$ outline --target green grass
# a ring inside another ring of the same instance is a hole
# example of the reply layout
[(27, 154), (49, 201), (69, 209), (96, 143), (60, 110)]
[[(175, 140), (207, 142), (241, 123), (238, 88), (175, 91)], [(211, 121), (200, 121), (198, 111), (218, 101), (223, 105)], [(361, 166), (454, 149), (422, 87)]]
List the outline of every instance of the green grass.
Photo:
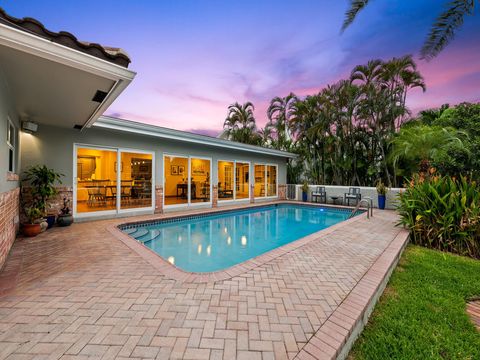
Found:
[(476, 360), (480, 359), (480, 334), (470, 321), (465, 311), (465, 301), (476, 295), (480, 295), (480, 261), (414, 246), (408, 246), (384, 293), (376, 307), (366, 327), (354, 346), (349, 358), (357, 360), (364, 359), (469, 359)]

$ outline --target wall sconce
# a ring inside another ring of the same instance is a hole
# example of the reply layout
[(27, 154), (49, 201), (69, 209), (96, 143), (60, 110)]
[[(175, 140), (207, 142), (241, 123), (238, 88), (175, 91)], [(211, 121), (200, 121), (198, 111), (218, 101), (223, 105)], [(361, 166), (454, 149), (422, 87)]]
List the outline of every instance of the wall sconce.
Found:
[(23, 121), (22, 124), (22, 130), (27, 133), (32, 134), (38, 131), (38, 124), (30, 121)]

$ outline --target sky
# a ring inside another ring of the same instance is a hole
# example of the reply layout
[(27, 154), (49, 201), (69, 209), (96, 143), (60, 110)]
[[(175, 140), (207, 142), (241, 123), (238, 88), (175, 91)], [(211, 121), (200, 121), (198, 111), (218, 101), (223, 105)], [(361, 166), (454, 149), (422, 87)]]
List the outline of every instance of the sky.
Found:
[(385, 60), (413, 53), (427, 86), (427, 91), (412, 90), (408, 99), (408, 105), (413, 113), (446, 103), (454, 104), (464, 101), (480, 101), (480, 13), (468, 17), (452, 43), (437, 57), (429, 62), (418, 59), (418, 53), (431, 25), (442, 9), (442, 0), (407, 1), (403, 0), (373, 0), (343, 34), (340, 30), (349, 1), (345, 0), (299, 0), (291, 1), (269, 0), (101, 0), (64, 1), (42, 0), (0, 0), (0, 6), (14, 17), (35, 17), (52, 31), (64, 30), (73, 33), (78, 39), (123, 48), (132, 60), (129, 68), (137, 72), (136, 78), (110, 107), (105, 114), (140, 122), (215, 136), (221, 131), (230, 103), (252, 101), (258, 126), (263, 126), (267, 120), (266, 111), (271, 98), (293, 92), (300, 96), (314, 94), (327, 85), (347, 77), (354, 66), (377, 58)]

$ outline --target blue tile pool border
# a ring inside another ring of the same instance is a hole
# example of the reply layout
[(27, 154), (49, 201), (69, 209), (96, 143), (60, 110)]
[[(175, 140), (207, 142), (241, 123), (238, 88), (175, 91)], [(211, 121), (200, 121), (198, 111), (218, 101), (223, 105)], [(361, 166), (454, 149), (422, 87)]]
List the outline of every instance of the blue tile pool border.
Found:
[[(161, 219), (146, 220), (135, 222), (131, 222), (117, 225), (117, 228), (121, 231), (134, 228), (140, 228), (155, 225), (160, 225), (184, 221), (193, 220), (233, 213), (244, 213), (257, 210), (277, 208), (283, 206), (291, 206), (306, 207), (314, 209), (321, 209), (330, 211), (351, 213), (353, 210), (349, 208), (330, 206), (325, 206), (310, 204), (284, 202), (282, 203), (269, 204), (254, 206), (248, 206), (243, 208), (225, 209), (226, 210), (210, 211), (204, 214), (186, 215), (180, 215), (176, 216), (172, 212), (172, 217)], [(356, 210), (355, 216), (359, 215), (365, 212), (365, 210)], [(130, 235), (126, 234), (132, 238)]]

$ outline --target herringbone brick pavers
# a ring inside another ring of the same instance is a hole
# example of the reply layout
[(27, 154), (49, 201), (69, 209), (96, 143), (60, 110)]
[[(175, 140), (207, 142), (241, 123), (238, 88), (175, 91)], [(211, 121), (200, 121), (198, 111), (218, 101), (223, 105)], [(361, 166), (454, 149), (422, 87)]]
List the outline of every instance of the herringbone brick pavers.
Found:
[(71, 358), (244, 359), (291, 359), (302, 349), (363, 276), (400, 230), (394, 226), (396, 215), (392, 212), (377, 212), (372, 220), (364, 218), (273, 259), (264, 264), (226, 280), (197, 283), (184, 282), (168, 278), (113, 236), (106, 228), (112, 221), (102, 221), (74, 224), (68, 228), (55, 228), (32, 239), (19, 239), (14, 246), (16, 262), (21, 255), (21, 266), (16, 277), (16, 285), (0, 296), (0, 358), (64, 358)]

